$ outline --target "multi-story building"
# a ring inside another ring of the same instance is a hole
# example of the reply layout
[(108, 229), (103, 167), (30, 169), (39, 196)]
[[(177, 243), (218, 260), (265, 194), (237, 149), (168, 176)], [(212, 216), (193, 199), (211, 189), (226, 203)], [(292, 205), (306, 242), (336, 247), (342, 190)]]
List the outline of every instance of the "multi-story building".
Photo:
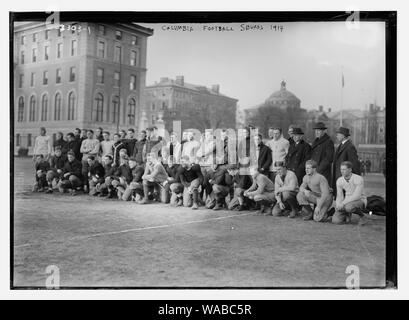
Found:
[(181, 120), (181, 130), (192, 128), (202, 131), (208, 128), (214, 129), (223, 127), (236, 129), (236, 117), (237, 99), (231, 98), (221, 94), (219, 85), (213, 85), (210, 89), (204, 86), (189, 84), (184, 81), (184, 76), (177, 76), (175, 80), (167, 78), (161, 78), (159, 82), (149, 86), (144, 89), (146, 114), (143, 115), (147, 125), (161, 125), (170, 132), (173, 127), (173, 121)]
[(111, 132), (116, 132), (117, 128), (140, 127), (143, 99), (142, 94), (146, 79), (146, 62), (147, 38), (153, 34), (153, 30), (131, 23), (106, 24), (92, 23), (64, 23), (58, 28), (49, 28), (45, 23), (34, 22), (17, 23), (14, 28), (14, 102), (15, 147), (28, 147), (30, 151), (40, 127), (46, 127), (49, 135), (54, 135), (59, 131), (66, 133), (71, 132), (76, 128), (93, 128), (102, 127)]

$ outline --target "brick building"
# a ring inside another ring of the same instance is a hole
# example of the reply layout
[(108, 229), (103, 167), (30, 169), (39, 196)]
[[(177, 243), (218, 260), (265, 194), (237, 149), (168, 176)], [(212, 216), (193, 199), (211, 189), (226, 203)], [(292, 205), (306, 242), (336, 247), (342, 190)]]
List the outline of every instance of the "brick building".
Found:
[(219, 85), (213, 85), (210, 89), (204, 86), (191, 84), (184, 81), (184, 76), (177, 76), (175, 80), (164, 77), (154, 84), (149, 86), (144, 89), (146, 114), (142, 115), (148, 125), (164, 126), (170, 132), (173, 127), (173, 121), (177, 120), (181, 121), (182, 130), (193, 128), (202, 131), (207, 128), (236, 128), (236, 117), (237, 99), (231, 98), (221, 94)]
[(111, 132), (116, 132), (117, 128), (140, 127), (143, 99), (142, 93), (146, 77), (146, 62), (147, 38), (153, 34), (153, 30), (134, 24), (64, 23), (60, 29), (48, 29), (45, 23), (37, 22), (15, 23), (14, 30), (14, 107), (15, 143), (16, 149), (27, 146), (31, 152), (35, 137), (39, 132), (39, 127), (45, 126), (50, 136), (59, 131), (66, 133), (73, 131), (76, 127), (94, 129), (100, 126)]

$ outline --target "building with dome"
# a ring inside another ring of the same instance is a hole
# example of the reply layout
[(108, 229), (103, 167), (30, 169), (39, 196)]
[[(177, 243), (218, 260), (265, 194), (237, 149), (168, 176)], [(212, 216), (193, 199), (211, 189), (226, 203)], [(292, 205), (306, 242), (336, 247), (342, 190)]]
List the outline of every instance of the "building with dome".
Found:
[(281, 82), (281, 86), (280, 90), (276, 91), (269, 96), (264, 102), (255, 106), (244, 109), (245, 120), (252, 118), (261, 106), (266, 106), (283, 110), (286, 110), (287, 108), (300, 109), (301, 101), (296, 95), (289, 91), (286, 87), (286, 83), (284, 80)]

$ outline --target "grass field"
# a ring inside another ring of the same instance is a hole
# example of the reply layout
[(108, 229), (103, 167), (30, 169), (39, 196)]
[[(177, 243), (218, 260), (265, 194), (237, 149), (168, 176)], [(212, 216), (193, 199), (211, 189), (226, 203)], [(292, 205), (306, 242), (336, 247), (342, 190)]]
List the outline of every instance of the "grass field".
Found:
[[(134, 203), (92, 198), (86, 195), (34, 194), (29, 191), (33, 181), (33, 163), (28, 159), (15, 158), (14, 227), (14, 287), (44, 287), (48, 276), (45, 269), (50, 265), (56, 265), (60, 271), (60, 287), (266, 287), (345, 287), (347, 265), (359, 266), (361, 287), (385, 286), (385, 217), (371, 216), (368, 224), (360, 227), (356, 223), (338, 226), (327, 223), (306, 222), (299, 219), (258, 216), (251, 212), (214, 211), (201, 208), (197, 212), (187, 208), (174, 208), (162, 204), (138, 205)], [(384, 178), (380, 174), (365, 177), (370, 194), (385, 195)]]

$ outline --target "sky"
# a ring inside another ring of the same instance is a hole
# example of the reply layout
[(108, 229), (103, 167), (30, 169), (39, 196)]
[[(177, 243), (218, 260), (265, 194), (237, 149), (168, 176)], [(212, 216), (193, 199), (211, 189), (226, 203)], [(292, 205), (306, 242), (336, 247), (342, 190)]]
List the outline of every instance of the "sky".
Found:
[[(315, 22), (259, 23), (255, 22), (228, 24), (140, 24), (154, 29), (154, 35), (148, 38), (147, 69), (147, 85), (151, 85), (162, 77), (174, 78), (178, 75), (184, 75), (185, 82), (209, 87), (213, 84), (219, 84), (221, 93), (239, 100), (238, 105), (242, 108), (251, 107), (264, 102), (272, 93), (280, 89), (281, 80), (286, 80), (288, 90), (295, 94), (301, 101), (301, 108), (316, 109), (321, 104), (326, 109), (339, 110), (342, 103), (343, 109), (364, 109), (368, 104), (376, 101), (377, 105), (385, 106), (385, 35), (383, 22), (361, 22), (349, 25), (344, 22)], [(220, 31), (213, 29), (217, 26), (234, 31)], [(176, 26), (185, 26), (185, 31), (175, 30)], [(341, 91), (342, 73), (344, 77), (344, 87)]]

